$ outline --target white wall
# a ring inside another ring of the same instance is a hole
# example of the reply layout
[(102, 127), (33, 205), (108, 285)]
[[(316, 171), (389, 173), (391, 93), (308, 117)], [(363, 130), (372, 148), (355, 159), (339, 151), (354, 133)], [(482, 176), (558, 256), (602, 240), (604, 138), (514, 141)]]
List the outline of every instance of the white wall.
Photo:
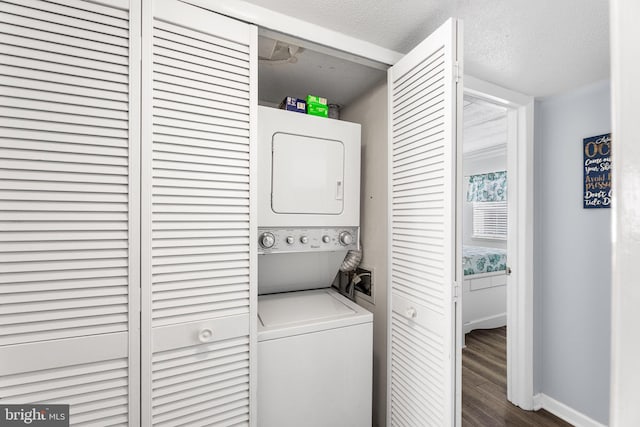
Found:
[(640, 27), (637, 20), (640, 15), (640, 1), (611, 0), (611, 13), (613, 117), (613, 164), (614, 196), (612, 213), (614, 218), (613, 237), (613, 321), (611, 403), (611, 425), (615, 427), (640, 426), (640, 369), (638, 365), (640, 358), (640, 344), (638, 328), (640, 324), (640, 287), (638, 283), (637, 263), (640, 258), (640, 216), (638, 212), (640, 205), (640, 119), (640, 81), (638, 77), (640, 73)]
[(576, 90), (542, 100), (536, 106), (535, 169), (535, 189), (536, 221), (534, 229), (535, 258), (534, 262), (535, 312), (536, 378), (535, 387), (537, 391), (601, 423), (608, 423), (609, 390), (611, 293), (611, 211), (607, 209), (582, 209), (582, 188), (583, 138), (611, 132), (610, 87), (606, 80)]
[(358, 298), (358, 303), (374, 313), (374, 331), (373, 416), (374, 426), (384, 426), (386, 421), (386, 381), (387, 351), (386, 347), (387, 329), (387, 137), (387, 89), (386, 78), (355, 102), (341, 111), (341, 119), (362, 124), (361, 212), (361, 239), (363, 246), (363, 267), (374, 269), (374, 283), (375, 305)]
[(473, 214), (472, 203), (466, 201), (467, 178), (469, 175), (480, 174), (498, 171), (503, 171), (507, 169), (507, 158), (506, 149), (502, 152), (493, 154), (488, 156), (479, 154), (475, 155), (465, 155), (463, 158), (463, 173), (465, 177), (465, 185), (463, 185), (463, 245), (469, 245), (490, 247), (506, 249), (506, 241), (472, 238), (473, 230)]

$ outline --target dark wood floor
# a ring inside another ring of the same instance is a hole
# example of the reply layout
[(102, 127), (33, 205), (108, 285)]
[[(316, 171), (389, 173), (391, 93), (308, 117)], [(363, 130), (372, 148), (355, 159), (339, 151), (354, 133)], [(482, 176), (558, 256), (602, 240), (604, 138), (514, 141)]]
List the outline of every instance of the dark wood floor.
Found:
[(523, 410), (508, 402), (506, 398), (506, 327), (487, 330), (475, 330), (466, 335), (466, 347), (463, 351), (462, 362), (462, 426), (488, 426), (493, 427), (504, 426), (572, 426), (546, 411), (540, 410), (535, 412)]

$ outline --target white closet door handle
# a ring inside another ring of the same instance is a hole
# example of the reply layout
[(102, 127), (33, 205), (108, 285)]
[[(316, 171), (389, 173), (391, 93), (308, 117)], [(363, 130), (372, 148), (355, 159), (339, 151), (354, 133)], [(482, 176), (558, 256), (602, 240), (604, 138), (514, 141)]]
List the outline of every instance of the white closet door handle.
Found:
[(416, 317), (417, 316), (417, 312), (415, 308), (411, 307), (407, 309), (405, 313), (408, 318), (412, 319)]
[(198, 334), (198, 338), (200, 342), (205, 343), (210, 341), (213, 337), (213, 330), (210, 328), (203, 328)]

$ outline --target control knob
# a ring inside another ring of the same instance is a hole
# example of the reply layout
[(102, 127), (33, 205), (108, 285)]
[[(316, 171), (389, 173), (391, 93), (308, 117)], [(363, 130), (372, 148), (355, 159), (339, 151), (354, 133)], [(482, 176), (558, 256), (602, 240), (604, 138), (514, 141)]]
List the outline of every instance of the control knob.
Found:
[(300, 237), (300, 242), (304, 244), (307, 244), (308, 242), (308, 237), (303, 235), (303, 236)]
[(322, 238), (322, 241), (325, 243), (329, 243), (331, 239), (330, 238), (328, 235), (324, 235)]
[(293, 236), (287, 236), (286, 239), (287, 244), (292, 245), (294, 243), (294, 239)]
[(274, 246), (275, 242), (275, 236), (270, 232), (265, 232), (261, 234), (259, 241), (260, 244), (263, 248), (268, 249)]
[(352, 244), (353, 242), (353, 237), (350, 232), (346, 231), (344, 231), (339, 234), (339, 240), (342, 245), (347, 246)]

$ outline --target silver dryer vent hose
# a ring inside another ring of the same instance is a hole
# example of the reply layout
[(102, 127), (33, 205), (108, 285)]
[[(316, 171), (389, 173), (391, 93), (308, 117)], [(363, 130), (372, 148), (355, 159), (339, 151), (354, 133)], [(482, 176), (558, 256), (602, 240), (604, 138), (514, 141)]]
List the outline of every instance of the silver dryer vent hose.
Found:
[(344, 272), (348, 272), (353, 271), (358, 267), (362, 259), (362, 246), (360, 243), (360, 249), (356, 250), (349, 250), (346, 255), (344, 259), (340, 268), (340, 271)]

